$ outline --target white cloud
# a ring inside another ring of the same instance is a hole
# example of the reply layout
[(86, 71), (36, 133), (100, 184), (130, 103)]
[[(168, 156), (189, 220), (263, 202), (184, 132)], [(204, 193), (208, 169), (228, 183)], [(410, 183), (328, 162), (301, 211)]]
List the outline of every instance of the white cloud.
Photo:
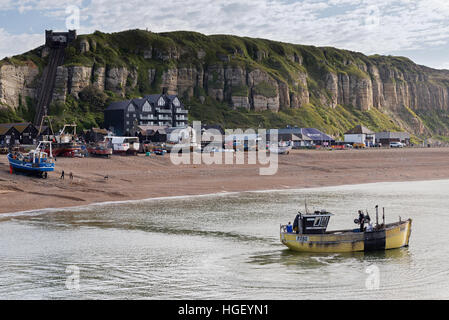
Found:
[[(425, 48), (431, 46), (440, 46), (449, 42), (449, 0), (307, 0), (297, 1), (275, 0), (153, 0), (92, 0), (82, 7), (83, 0), (22, 0), (15, 4), (24, 10), (38, 10), (63, 22), (65, 18), (65, 8), (69, 5), (78, 5), (81, 9), (81, 24), (80, 33), (88, 33), (98, 30), (113, 32), (134, 28), (149, 29), (156, 32), (179, 30), (191, 30), (209, 34), (230, 34), (271, 39), (281, 41), (322, 46), (333, 46), (363, 52), (369, 54), (375, 53), (386, 54), (390, 52)], [(11, 1), (0, 0), (0, 4), (11, 5)]]
[(438, 66), (434, 66), (436, 67), (434, 68), (441, 69), (449, 70), (449, 61), (444, 63), (443, 63)]
[[(154, 0), (149, 3), (143, 0), (131, 0), (124, 2), (120, 0), (95, 0), (82, 12), (90, 18), (84, 26), (84, 30), (93, 30), (116, 31), (138, 27), (143, 28), (148, 27), (155, 32), (177, 30), (193, 30), (209, 34), (222, 33), (265, 38), (296, 43), (303, 43), (319, 45), (331, 45), (371, 53), (378, 53), (422, 47), (426, 41), (449, 41), (449, 3), (444, 0), (397, 0), (393, 1), (365, 0), (309, 0), (289, 2), (284, 1), (256, 0), (239, 1), (215, 0), (176, 1)], [(322, 10), (326, 9), (329, 13), (341, 5), (350, 6), (346, 12), (321, 16)]]
[(44, 34), (19, 34), (17, 35), (8, 33), (8, 32), (1, 28), (0, 29), (0, 59), (14, 55), (20, 54), (38, 46), (44, 44)]

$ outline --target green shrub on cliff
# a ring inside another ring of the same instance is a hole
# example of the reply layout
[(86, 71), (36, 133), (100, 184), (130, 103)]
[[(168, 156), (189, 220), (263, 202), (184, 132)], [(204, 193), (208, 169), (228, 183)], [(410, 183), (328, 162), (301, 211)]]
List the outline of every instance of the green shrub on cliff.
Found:
[[(201, 120), (211, 124), (217, 123), (227, 127), (282, 127), (286, 125), (296, 125), (304, 127), (316, 127), (339, 137), (352, 126), (361, 123), (373, 130), (401, 130), (401, 126), (412, 131), (416, 121), (421, 121), (430, 132), (441, 134), (449, 132), (449, 122), (441, 110), (410, 109), (406, 110), (398, 108), (388, 113), (373, 107), (367, 111), (348, 105), (329, 108), (329, 102), (332, 98), (329, 73), (335, 74), (340, 80), (349, 75), (352, 83), (345, 83), (353, 96), (374, 75), (368, 70), (373, 66), (379, 66), (383, 74), (397, 74), (404, 72), (428, 84), (443, 88), (449, 86), (449, 76), (418, 66), (406, 58), (374, 55), (369, 57), (360, 53), (328, 47), (303, 46), (261, 39), (223, 35), (207, 36), (199, 33), (182, 31), (161, 33), (155, 33), (142, 30), (129, 30), (110, 34), (98, 31), (88, 35), (80, 35), (74, 43), (66, 49), (65, 66), (83, 65), (93, 67), (91, 83), (96, 81), (95, 71), (102, 67), (108, 72), (113, 68), (124, 68), (137, 74), (137, 86), (132, 85), (135, 78), (128, 77), (123, 87), (124, 97), (113, 89), (101, 91), (90, 85), (79, 93), (79, 100), (68, 94), (65, 104), (50, 106), (50, 111), (59, 122), (76, 120), (82, 128), (102, 125), (104, 108), (112, 101), (132, 98), (161, 92), (164, 72), (170, 69), (186, 68), (197, 72), (191, 97), (185, 89), (180, 95), (186, 105), (190, 107), (190, 120)], [(278, 113), (232, 108), (232, 97), (247, 97), (251, 103), (254, 94), (272, 98), (280, 97), (282, 91), (276, 89), (274, 82), (289, 86), (282, 92), (284, 101), (293, 93), (304, 94), (308, 90), (310, 103), (297, 109), (291, 109), (282, 104)], [(20, 65), (32, 60), (42, 71), (49, 58), (42, 58), (42, 47), (26, 53), (0, 62)], [(15, 110), (2, 111), (4, 119), (31, 119), (33, 100)], [(233, 77), (225, 73), (230, 68), (246, 70), (246, 78), (237, 82), (224, 81), (226, 77)], [(271, 77), (269, 82), (263, 81), (254, 86), (249, 85), (250, 73), (256, 69), (264, 73), (264, 78)], [(220, 93), (223, 89), (223, 103), (208, 96), (208, 92)], [(399, 86), (406, 83), (405, 78), (392, 77), (389, 83)], [(82, 45), (87, 43), (89, 48), (81, 53)], [(189, 79), (180, 79), (185, 83), (177, 86), (180, 90)], [(199, 101), (205, 99), (204, 104)]]
[(276, 88), (264, 81), (256, 85), (253, 90), (254, 94), (261, 95), (271, 98), (276, 97), (277, 93)]

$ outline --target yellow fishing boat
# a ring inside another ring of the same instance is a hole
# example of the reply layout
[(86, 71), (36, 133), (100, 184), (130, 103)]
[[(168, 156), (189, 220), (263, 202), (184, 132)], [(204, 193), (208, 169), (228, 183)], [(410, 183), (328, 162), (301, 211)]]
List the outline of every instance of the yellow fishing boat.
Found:
[(376, 224), (372, 225), (368, 214), (365, 215), (359, 210), (359, 218), (353, 221), (359, 225), (358, 229), (346, 230), (326, 231), (329, 220), (333, 214), (324, 210), (311, 213), (302, 214), (299, 212), (294, 221), (294, 225), (280, 225), (280, 239), (282, 243), (292, 250), (303, 252), (330, 253), (336, 253), (393, 249), (408, 246), (411, 232), (411, 219), (402, 221), (400, 217), (398, 222), (385, 224), (385, 216), (383, 213), (383, 224), (378, 224), (378, 208), (376, 205)]

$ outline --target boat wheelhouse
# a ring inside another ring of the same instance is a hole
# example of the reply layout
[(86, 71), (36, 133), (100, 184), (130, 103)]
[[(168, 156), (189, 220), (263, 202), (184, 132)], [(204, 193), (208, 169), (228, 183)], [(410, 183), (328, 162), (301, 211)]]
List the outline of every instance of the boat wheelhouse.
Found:
[(300, 233), (309, 234), (325, 234), (330, 218), (333, 214), (324, 210), (316, 211), (312, 214), (302, 215), (300, 212), (294, 220), (293, 229), (298, 229)]

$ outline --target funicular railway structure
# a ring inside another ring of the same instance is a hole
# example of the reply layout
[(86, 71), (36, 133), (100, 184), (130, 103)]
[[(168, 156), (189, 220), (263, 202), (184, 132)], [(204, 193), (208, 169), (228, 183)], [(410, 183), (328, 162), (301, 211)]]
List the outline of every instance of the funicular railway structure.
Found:
[(67, 32), (54, 32), (51, 30), (46, 30), (46, 46), (50, 48), (49, 61), (43, 72), (42, 84), (38, 93), (38, 99), (36, 108), (36, 112), (34, 120), (34, 125), (39, 125), (47, 112), (47, 109), (51, 102), (56, 78), (57, 67), (62, 65), (64, 63), (65, 49), (68, 45), (76, 39), (76, 30), (70, 30)]

